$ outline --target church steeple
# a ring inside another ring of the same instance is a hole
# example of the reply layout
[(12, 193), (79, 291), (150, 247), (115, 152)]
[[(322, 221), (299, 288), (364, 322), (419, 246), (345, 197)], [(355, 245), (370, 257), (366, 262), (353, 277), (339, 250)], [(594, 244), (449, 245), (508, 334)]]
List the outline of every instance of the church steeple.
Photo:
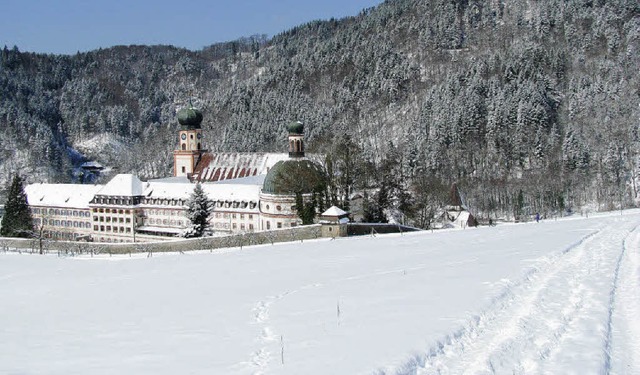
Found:
[(204, 150), (202, 146), (202, 132), (201, 123), (203, 119), (203, 114), (190, 103), (188, 107), (179, 111), (177, 115), (178, 121), (181, 126), (178, 132), (179, 140), (178, 149), (174, 151), (174, 176), (185, 176), (189, 177), (194, 171), (197, 164)]

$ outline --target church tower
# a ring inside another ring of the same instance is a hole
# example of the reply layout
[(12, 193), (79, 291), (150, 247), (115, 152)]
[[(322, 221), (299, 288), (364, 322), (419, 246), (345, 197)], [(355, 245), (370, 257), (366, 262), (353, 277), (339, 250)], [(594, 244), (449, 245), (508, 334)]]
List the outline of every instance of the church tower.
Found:
[(202, 134), (201, 123), (203, 119), (202, 113), (191, 105), (183, 109), (178, 112), (178, 120), (181, 126), (178, 133), (179, 139), (178, 149), (174, 151), (174, 176), (185, 176), (190, 177), (193, 172), (202, 154), (206, 151), (202, 147)]
[(292, 158), (301, 158), (305, 156), (304, 147), (304, 125), (301, 121), (297, 121), (290, 123), (287, 127), (289, 135), (288, 137), (289, 145), (289, 156)]

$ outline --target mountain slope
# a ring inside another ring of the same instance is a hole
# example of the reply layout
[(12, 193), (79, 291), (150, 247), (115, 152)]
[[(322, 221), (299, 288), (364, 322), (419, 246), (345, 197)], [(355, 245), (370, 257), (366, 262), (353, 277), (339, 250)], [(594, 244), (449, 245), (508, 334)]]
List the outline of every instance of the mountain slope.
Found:
[[(0, 54), (1, 119), (4, 123), (0, 168), (6, 172), (20, 167), (34, 179), (69, 180), (73, 161), (68, 150), (75, 147), (89, 158), (147, 177), (168, 175), (176, 130), (175, 111), (192, 97), (204, 111), (209, 149), (216, 151), (272, 151), (286, 149), (284, 124), (295, 118), (306, 122), (309, 149), (330, 155), (334, 181), (331, 195), (337, 202), (355, 188), (389, 186), (390, 200), (384, 208), (400, 208), (414, 218), (428, 187), (457, 181), (465, 190), (468, 203), (482, 213), (518, 217), (532, 211), (552, 212), (593, 202), (604, 208), (633, 204), (637, 197), (640, 107), (640, 82), (635, 67), (640, 65), (640, 8), (635, 1), (464, 1), (395, 0), (386, 2), (355, 17), (307, 23), (269, 39), (259, 36), (211, 46), (196, 52), (165, 46), (123, 46), (70, 56), (36, 55), (5, 48)], [(80, 146), (92, 139), (109, 139), (96, 150)], [(113, 142), (125, 145), (123, 152), (109, 153)], [(352, 149), (349, 160), (339, 148), (347, 145)]]

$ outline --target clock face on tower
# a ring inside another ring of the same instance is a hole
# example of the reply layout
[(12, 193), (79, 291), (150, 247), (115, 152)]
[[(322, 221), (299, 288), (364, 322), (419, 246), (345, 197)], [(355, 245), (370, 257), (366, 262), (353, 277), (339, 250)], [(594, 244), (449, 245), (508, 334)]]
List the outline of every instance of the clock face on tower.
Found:
[(187, 137), (186, 134), (183, 133), (181, 136), (182, 141), (183, 140), (186, 140)]

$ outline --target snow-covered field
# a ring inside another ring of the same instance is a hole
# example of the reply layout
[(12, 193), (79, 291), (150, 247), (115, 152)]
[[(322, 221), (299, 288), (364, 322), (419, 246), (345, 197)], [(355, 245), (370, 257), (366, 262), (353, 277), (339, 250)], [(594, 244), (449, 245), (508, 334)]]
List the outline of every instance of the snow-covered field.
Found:
[(159, 255), (148, 257), (59, 258), (55, 256), (0, 254), (0, 374), (466, 374), (565, 374), (640, 374), (640, 210), (591, 217), (471, 229), (291, 243), (213, 252)]

